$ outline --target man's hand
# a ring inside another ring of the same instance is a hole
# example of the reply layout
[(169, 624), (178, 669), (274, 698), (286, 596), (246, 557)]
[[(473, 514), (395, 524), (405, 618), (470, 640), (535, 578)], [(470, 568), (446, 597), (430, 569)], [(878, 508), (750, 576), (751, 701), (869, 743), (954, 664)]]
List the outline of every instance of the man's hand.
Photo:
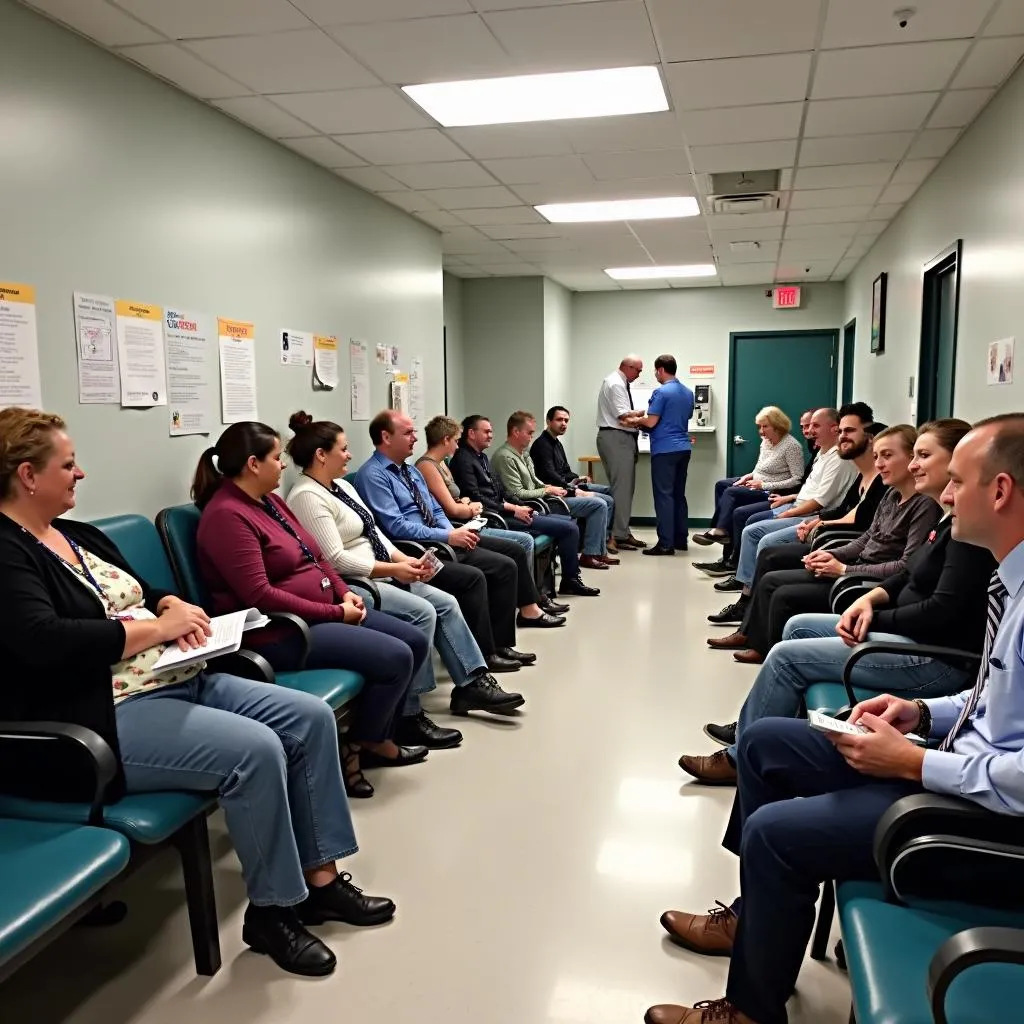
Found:
[(920, 725), (920, 709), (914, 701), (901, 698), (888, 694), (882, 694), (860, 702), (851, 710), (849, 721), (856, 724), (862, 714), (869, 714), (891, 725), (902, 734), (912, 732)]
[(841, 616), (836, 628), (837, 633), (847, 646), (853, 647), (864, 641), (868, 635), (874, 612), (874, 606), (865, 595), (851, 604)]
[(471, 513), (474, 517), (479, 516), (483, 511), (483, 504), (480, 502), (468, 502), (468, 506)]
[(515, 505), (512, 509), (514, 517), (519, 520), (527, 524), (531, 523), (534, 513), (532, 509), (527, 506)]
[(828, 552), (817, 551), (805, 556), (804, 561), (805, 568), (819, 578), (837, 578), (845, 573), (847, 566)]
[[(862, 711), (856, 721), (872, 731), (863, 735), (826, 734), (850, 766), (866, 775), (882, 778), (896, 778), (921, 781), (925, 750), (907, 740), (903, 732), (891, 725), (884, 718)], [(872, 699), (876, 701), (887, 699), (883, 697)], [(850, 720), (854, 721), (855, 710)], [(918, 710), (914, 705), (915, 716)]]
[(769, 500), (770, 508), (775, 509), (792, 503), (794, 499), (790, 496), (778, 495), (770, 495)]
[(803, 520), (797, 527), (797, 537), (800, 542), (805, 542), (816, 527), (820, 523), (820, 519), (814, 517)]
[(408, 584), (422, 580), (427, 574), (427, 570), (420, 559), (410, 559), (392, 564), (390, 575), (392, 579)]
[(473, 550), (479, 542), (479, 535), (466, 527), (460, 527), (451, 531), (446, 541), (453, 547), (468, 550)]
[(545, 485), (545, 494), (561, 497), (565, 497), (568, 493), (566, 489), (564, 488), (552, 485)]

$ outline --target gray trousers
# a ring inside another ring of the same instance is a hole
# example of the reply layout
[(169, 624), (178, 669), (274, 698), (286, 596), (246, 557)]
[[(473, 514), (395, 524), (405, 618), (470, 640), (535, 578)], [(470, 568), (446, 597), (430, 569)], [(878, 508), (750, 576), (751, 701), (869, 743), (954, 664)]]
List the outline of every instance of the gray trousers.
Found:
[(617, 539), (626, 539), (630, 534), (630, 520), (635, 486), (636, 464), (638, 460), (637, 435), (625, 430), (610, 429), (597, 431), (597, 448), (610, 483), (612, 495), (615, 503), (612, 536)]

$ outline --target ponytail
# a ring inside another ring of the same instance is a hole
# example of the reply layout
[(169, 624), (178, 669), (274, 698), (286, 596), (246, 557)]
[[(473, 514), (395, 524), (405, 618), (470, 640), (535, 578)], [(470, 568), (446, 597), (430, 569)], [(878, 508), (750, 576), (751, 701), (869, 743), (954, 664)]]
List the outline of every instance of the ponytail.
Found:
[(191, 490), (191, 496), (196, 505), (202, 510), (217, 491), (223, 478), (217, 467), (216, 460), (217, 448), (211, 447), (205, 450), (201, 456), (195, 472)]
[(205, 450), (199, 461), (194, 477), (191, 494), (196, 505), (201, 509), (211, 500), (224, 479), (234, 479), (242, 473), (251, 456), (261, 461), (267, 457), (279, 440), (279, 434), (271, 427), (260, 422), (243, 421), (231, 425), (222, 433), (215, 446)]

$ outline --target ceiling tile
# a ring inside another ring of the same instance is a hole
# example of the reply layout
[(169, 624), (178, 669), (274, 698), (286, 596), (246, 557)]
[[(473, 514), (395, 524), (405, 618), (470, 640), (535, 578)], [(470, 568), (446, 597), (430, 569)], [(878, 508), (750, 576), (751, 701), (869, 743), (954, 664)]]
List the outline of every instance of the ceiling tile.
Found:
[(521, 200), (504, 186), (476, 188), (452, 188), (425, 191), (425, 196), (444, 209), (453, 210), (492, 207), (521, 206)]
[(893, 16), (894, 9), (902, 5), (891, 0), (830, 0), (822, 44), (824, 48), (893, 44), (922, 40), (967, 38), (975, 35), (989, 9), (989, 3), (965, 0), (930, 0), (918, 6), (906, 29), (901, 30)]
[(787, 224), (785, 235), (785, 241), (823, 238), (848, 240), (854, 237), (862, 226), (860, 222), (853, 222), (849, 223), (819, 224)]
[(323, 136), (316, 136), (308, 138), (300, 138), (285, 140), (284, 145), (317, 163), (329, 168), (354, 167), (363, 166), (365, 162), (330, 139)]
[(514, 73), (516, 67), (477, 14), (467, 14), (332, 28), (328, 30), (347, 50), (366, 64), (387, 82), (404, 85), (495, 76)]
[(1019, 34), (1024, 34), (1024, 5), (1020, 4), (1018, 0), (1004, 0), (992, 20), (986, 28), (984, 34), (988, 36)]
[(403, 185), (379, 169), (372, 167), (361, 167), (359, 168), (350, 168), (336, 169), (336, 173), (364, 189), (373, 192), (385, 192), (402, 190)]
[(972, 121), (995, 93), (994, 89), (953, 90), (945, 94), (928, 122), (929, 128), (957, 128), (964, 127)]
[(479, 243), (482, 247), (482, 251), (486, 249), (497, 249), (501, 248), (472, 227), (465, 225), (460, 225), (450, 228), (444, 232), (443, 240), (446, 247), (452, 243), (460, 243), (464, 242)]
[(787, 218), (787, 226), (793, 224), (811, 224), (848, 223), (865, 220), (873, 208), (867, 204), (862, 206), (811, 209), (790, 211)]
[(553, 183), (589, 183), (593, 181), (593, 177), (582, 157), (570, 156), (510, 158), (483, 161), (485, 167), (501, 181), (508, 184)]
[(524, 263), (518, 263), (506, 265), (494, 265), (480, 264), (479, 269), (484, 272), (497, 277), (528, 276), (541, 276), (540, 270), (536, 267), (530, 264)]
[(1012, 71), (1024, 53), (1024, 36), (1014, 36), (1002, 38), (985, 39), (977, 42), (952, 83), (953, 88), (960, 89), (998, 86)]
[(803, 139), (799, 156), (799, 167), (855, 164), (870, 161), (896, 162), (905, 154), (914, 137), (914, 132), (855, 135), (841, 137)]
[(937, 158), (941, 157), (953, 146), (960, 134), (960, 129), (956, 128), (926, 130), (920, 133), (907, 153), (908, 159), (925, 158)]
[(784, 232), (781, 224), (776, 226), (757, 228), (712, 228), (712, 237), (716, 246), (737, 241), (780, 241)]
[(340, 89), (380, 84), (377, 79), (318, 28), (265, 35), (202, 40), (187, 44), (189, 49), (206, 61), (260, 93), (277, 93)]
[(569, 239), (557, 236), (555, 237), (516, 239), (507, 240), (502, 243), (511, 251), (521, 253), (540, 253), (572, 250), (577, 247), (577, 243)]
[(647, 5), (658, 33), (664, 59), (668, 61), (681, 61), (813, 50), (821, 0), (773, 0), (769, 4), (758, 0), (717, 0), (713, 4), (702, 0), (648, 0)]
[(472, 225), (496, 225), (535, 224), (548, 223), (530, 206), (515, 206), (485, 209), (460, 209), (458, 215), (463, 222)]
[[(549, 277), (570, 290), (579, 291), (620, 290), (617, 284), (600, 270), (594, 272), (565, 270), (553, 271), (548, 268), (544, 268)], [(515, 2), (522, 2), (522, 0), (515, 0)]]
[(365, 23), (454, 14), (472, 13), (472, 6), (468, 0), (292, 0), (293, 5), (306, 14), (317, 24), (324, 26)]
[(419, 129), (396, 132), (376, 132), (361, 134), (350, 134), (341, 137), (346, 147), (374, 165), (442, 161), (465, 159), (466, 154), (437, 129)]
[(845, 252), (848, 247), (850, 240), (845, 238), (820, 238), (814, 239), (788, 240), (781, 245), (780, 260), (786, 263), (806, 260), (829, 259), (838, 260)]
[(892, 184), (908, 184), (919, 183), (925, 180), (938, 163), (938, 159), (922, 159), (918, 160), (905, 160), (900, 164), (892, 178)]
[(651, 280), (640, 279), (636, 280), (625, 280), (617, 282), (623, 291), (646, 290), (657, 290), (661, 289), (668, 290), (671, 286), (669, 281), (665, 280), (649, 279)]
[(970, 44), (965, 39), (937, 42), (925, 42), (902, 45), (826, 51), (820, 54), (811, 91), (812, 98), (820, 99), (934, 91), (945, 88), (954, 70)]
[(711, 146), (694, 146), (689, 149), (695, 172), (700, 173), (712, 173), (742, 170), (746, 171), (783, 168), (791, 165), (795, 162), (797, 144), (796, 140), (777, 141)]
[(286, 0), (174, 0), (173, 4), (165, 0), (118, 0), (118, 5), (171, 38), (181, 39), (276, 32), (310, 27), (306, 17)]
[(780, 262), (776, 269), (776, 281), (783, 283), (798, 283), (815, 280), (828, 280), (838, 261), (835, 257), (818, 260), (802, 260), (789, 263)]
[(786, 216), (785, 210), (767, 213), (723, 214), (708, 215), (704, 218), (713, 234), (718, 234), (723, 229), (741, 228), (747, 230), (768, 227), (783, 226)]
[(334, 134), (362, 133), (373, 131), (428, 127), (430, 123), (399, 95), (385, 87), (278, 95), (271, 97), (279, 105), (325, 133)]
[(564, 132), (563, 123), (556, 125), (532, 123), (454, 128), (446, 130), (446, 135), (468, 153), (478, 159), (497, 159), (511, 157), (571, 155), (573, 150)]
[(879, 203), (874, 206), (869, 215), (869, 221), (886, 221), (890, 220), (898, 214), (902, 208), (902, 204), (898, 203), (891, 203), (883, 204)]
[(886, 188), (879, 197), (878, 202), (882, 204), (887, 204), (891, 203), (902, 204), (909, 200), (919, 187), (919, 183), (907, 183), (903, 184), (893, 184)]
[(876, 184), (867, 186), (839, 188), (812, 189), (792, 192), (789, 204), (789, 210), (800, 210), (848, 206), (869, 205), (876, 201), (881, 191), (881, 186)]
[(685, 145), (682, 132), (673, 112), (659, 112), (646, 114), (562, 121), (562, 130), (575, 151), (582, 154), (634, 150), (673, 149)]
[(438, 212), (435, 204), (429, 200), (424, 198), (422, 194), (411, 190), (403, 190), (383, 193), (382, 197), (388, 202), (401, 207), (408, 212), (415, 213), (418, 217), (421, 213), (432, 212)]
[[(445, 228), (458, 225), (460, 222), (456, 215), (446, 211), (415, 211), (415, 216), (419, 219), (439, 229)], [(381, 196), (388, 201), (392, 201), (393, 193), (386, 193)]]
[(849, 247), (843, 259), (854, 259), (859, 260), (875, 245), (875, 238), (866, 238), (864, 239), (855, 239)]
[(713, 249), (721, 265), (732, 265), (753, 263), (755, 264), (777, 259), (781, 244), (779, 241), (766, 241), (760, 243), (757, 250), (732, 250), (728, 243), (716, 244)]
[(688, 143), (692, 145), (713, 145), (726, 143), (749, 142), (795, 138), (799, 135), (803, 106), (802, 102), (771, 105), (729, 108), (706, 111), (694, 111), (679, 113), (679, 120)]
[(512, 239), (547, 238), (560, 237), (560, 232), (557, 226), (548, 224), (510, 224), (508, 225), (493, 225), (483, 226), (479, 229), (484, 235), (495, 240), (502, 241)]
[(594, 154), (590, 154), (582, 158), (595, 179), (604, 180), (630, 178), (647, 178), (665, 175), (688, 174), (690, 169), (686, 151), (682, 149), (674, 150), (664, 150)]
[(809, 106), (805, 129), (805, 137), (839, 136), (866, 133), (891, 132), (915, 130), (922, 125), (939, 93), (919, 93), (880, 97), (812, 101)]
[(810, 52), (712, 60), (703, 60), (666, 64), (665, 73), (676, 110), (688, 110), (805, 100), (811, 60)]
[(725, 265), (719, 266), (719, 274), (723, 285), (734, 286), (761, 284), (772, 284), (774, 280), (775, 263), (761, 262), (745, 264)]
[(832, 275), (832, 280), (837, 281), (844, 281), (856, 267), (860, 261), (859, 257), (850, 259), (844, 259), (840, 261)]
[(249, 89), (204, 63), (196, 57), (172, 43), (160, 43), (122, 48), (117, 52), (122, 56), (144, 67), (150, 71), (174, 83), (186, 91), (203, 99), (218, 99), (249, 95)]
[(297, 119), (262, 97), (253, 96), (213, 101), (213, 105), (272, 138), (281, 139), (293, 137), (308, 137), (313, 130), (311, 126)]
[(161, 41), (162, 37), (150, 28), (102, 0), (29, 0), (29, 5), (105, 46), (111, 47)]
[(525, 203), (534, 204), (562, 202), (589, 201), (693, 195), (694, 190), (692, 178), (688, 175), (638, 179), (629, 179), (618, 181), (595, 181), (591, 183), (577, 183), (547, 182), (514, 186)]
[(485, 186), (496, 184), (495, 179), (476, 162), (469, 160), (462, 161), (396, 165), (382, 167), (384, 171), (408, 187), (415, 189), (456, 188), (463, 187)]
[(886, 183), (894, 170), (895, 163), (875, 162), (841, 166), (803, 167), (797, 170), (793, 186), (798, 189), (828, 189)]
[(597, 2), (494, 12), (483, 15), (484, 19), (499, 42), (515, 61), (520, 72), (560, 71), (653, 64), (660, 58), (644, 5), (633, 0), (605, 0)]
[(459, 268), (453, 273), (457, 276), (463, 279), (470, 279), (483, 278), (491, 276), (487, 273), (479, 269), (465, 267), (467, 268)]

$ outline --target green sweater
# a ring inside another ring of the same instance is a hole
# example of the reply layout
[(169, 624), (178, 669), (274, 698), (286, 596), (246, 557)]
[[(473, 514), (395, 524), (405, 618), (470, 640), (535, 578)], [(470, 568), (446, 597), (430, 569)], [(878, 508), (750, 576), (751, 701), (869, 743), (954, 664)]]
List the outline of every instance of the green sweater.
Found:
[(527, 450), (522, 454), (506, 442), (491, 456), (491, 465), (500, 478), (511, 499), (520, 500), (543, 498), (546, 493), (545, 484), (536, 475), (532, 458)]

